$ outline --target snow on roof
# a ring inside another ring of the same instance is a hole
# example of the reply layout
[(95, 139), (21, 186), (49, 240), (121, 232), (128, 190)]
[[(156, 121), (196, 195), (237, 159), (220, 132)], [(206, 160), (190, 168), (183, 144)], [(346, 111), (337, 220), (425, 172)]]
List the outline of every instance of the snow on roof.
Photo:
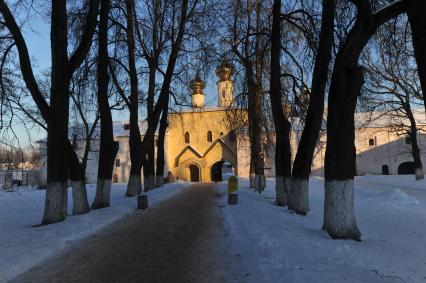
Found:
[[(355, 128), (376, 128), (387, 127), (391, 125), (399, 124), (410, 125), (410, 121), (403, 113), (394, 111), (387, 112), (361, 112), (355, 113)], [(418, 126), (426, 126), (426, 116), (424, 111), (418, 110), (413, 110), (413, 115), (416, 122)]]
[[(122, 137), (129, 136), (130, 130), (129, 121), (125, 120), (123, 121), (113, 121), (113, 132), (114, 136), (118, 137)], [(83, 125), (77, 125), (69, 128), (69, 139), (73, 139), (74, 135), (77, 135), (78, 138), (84, 138), (85, 135), (84, 130), (85, 132)], [(148, 127), (147, 122), (145, 121), (139, 121), (139, 128), (141, 135), (144, 135)], [(99, 138), (100, 136), (100, 125), (99, 122), (93, 134), (93, 139)]]
[(188, 113), (195, 112), (193, 113), (200, 112), (206, 112), (221, 111), (225, 111), (229, 109), (228, 107), (209, 106), (200, 108), (194, 107), (190, 107), (179, 110), (175, 112), (169, 113), (171, 114)]

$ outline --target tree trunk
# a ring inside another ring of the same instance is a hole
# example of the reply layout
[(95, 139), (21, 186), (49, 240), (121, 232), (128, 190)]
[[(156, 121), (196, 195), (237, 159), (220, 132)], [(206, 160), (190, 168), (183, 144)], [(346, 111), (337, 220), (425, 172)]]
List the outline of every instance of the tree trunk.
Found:
[(161, 117), (158, 138), (157, 154), (156, 167), (156, 185), (157, 187), (161, 187), (164, 183), (164, 177), (165, 155), (165, 136), (168, 125), (168, 102), (163, 108), (162, 116)]
[(115, 142), (113, 136), (113, 125), (111, 113), (108, 100), (108, 86), (109, 82), (108, 69), (108, 32), (109, 0), (106, 0), (101, 2), (100, 15), (98, 49), (98, 75), (97, 79), (98, 93), (98, 104), (101, 126), (97, 179), (96, 192), (95, 198), (92, 204), (92, 209), (104, 208), (110, 206), (110, 195), (112, 179), (112, 175), (115, 158), (119, 148), (118, 142)]
[(333, 41), (334, 23), (334, 18), (335, 0), (324, 0), (323, 4), (321, 30), (317, 55), (314, 68), (312, 82), (312, 89), (304, 128), (298, 148), (293, 166), (292, 177), (292, 185), (291, 196), (289, 200), (289, 208), (299, 214), (306, 215), (309, 210), (309, 178), (311, 171), (312, 162), (314, 153), (322, 123), (324, 107), (324, 97), (328, 76), (328, 71), (331, 55)]
[(260, 122), (261, 116), (261, 95), (260, 90), (257, 84), (254, 76), (252, 64), (248, 64), (245, 68), (246, 76), (246, 80), (248, 91), (248, 108), (249, 130), (250, 136), (249, 134), (251, 149), (251, 159), (254, 160), (254, 171), (255, 175), (254, 182), (254, 186), (255, 190), (260, 190), (262, 185), (265, 181), (264, 170), (264, 162), (262, 153), (261, 138), (261, 127)]
[(71, 181), (72, 190), (73, 208), (73, 215), (77, 215), (87, 213), (90, 211), (87, 195), (86, 185), (85, 170), (85, 166), (80, 163), (77, 156), (76, 152), (74, 150), (72, 145), (69, 142), (67, 147), (68, 151), (68, 164), (69, 174)]
[(154, 135), (150, 135), (146, 140), (147, 151), (146, 158), (146, 162), (143, 168), (144, 176), (144, 187), (145, 191), (148, 191), (154, 189), (156, 180), (155, 177), (155, 133)]
[(131, 165), (130, 175), (126, 192), (126, 196), (130, 197), (138, 195), (142, 190), (141, 180), (142, 158), (142, 147), (141, 136), (138, 123), (138, 80), (135, 59), (134, 25), (134, 0), (126, 0), (127, 16), (127, 36), (128, 56), (128, 60), (130, 75), (130, 85), (131, 89), (130, 100), (130, 132), (129, 141)]
[(422, 87), (423, 93), (422, 92), (423, 98), (425, 110), (426, 110), (426, 1), (422, 0), (409, 0), (407, 12), (410, 25), (412, 33), (412, 37), (415, 57), (417, 64), (420, 82)]
[(360, 240), (361, 234), (356, 224), (354, 209), (354, 202), (353, 181), (356, 167), (355, 163), (356, 159), (354, 117), (357, 100), (364, 82), (363, 71), (357, 64), (362, 51), (379, 26), (388, 20), (401, 14), (404, 10), (404, 1), (397, 1), (373, 14), (369, 1), (352, 1), (357, 7), (357, 19), (336, 56), (328, 99), (327, 136), (327, 144), (325, 158), (325, 196), (323, 229), (327, 231), (331, 238)]
[(356, 223), (354, 209), (354, 194), (353, 190), (354, 168), (356, 154), (354, 141), (355, 137), (354, 116), (357, 98), (360, 94), (361, 88), (363, 84), (363, 72), (362, 68), (346, 69), (342, 67), (336, 62), (333, 74), (329, 97), (329, 109), (327, 121), (327, 145), (325, 157), (325, 192), (324, 215), (324, 222), (323, 229), (327, 231), (332, 238), (341, 239), (349, 239), (360, 240), (361, 234)]
[[(255, 170), (255, 157), (256, 155), (250, 145), (250, 160), (249, 177), (249, 186), (250, 188), (254, 188), (255, 186), (255, 175), (256, 177)], [(251, 138), (249, 139), (251, 140)], [(249, 142), (251, 143), (251, 141)]]
[(69, 88), (69, 75), (67, 47), (67, 25), (66, 0), (57, 0), (52, 3), (51, 26), (51, 41), (52, 61), (51, 84), (50, 111), (48, 122), (47, 155), (47, 185), (44, 214), (42, 224), (49, 224), (62, 221), (66, 218), (67, 212), (67, 161), (66, 149), (68, 137)]
[[(152, 190), (155, 186), (156, 181), (155, 176), (155, 133), (154, 136), (147, 137), (147, 155), (146, 163), (143, 169), (144, 175), (144, 185), (145, 191)], [(147, 105), (148, 127), (156, 127), (155, 123), (159, 123), (154, 118), (154, 107), (155, 89), (156, 71), (157, 73), (158, 60), (154, 60), (150, 66), (149, 71), (149, 81), (147, 97)], [(156, 33), (158, 31), (152, 31)]]
[(288, 201), (287, 197), (290, 190), (291, 180), (291, 160), (290, 137), (290, 124), (284, 114), (283, 109), (281, 95), (281, 67), (280, 62), (281, 40), (281, 0), (274, 0), (273, 11), (273, 18), (271, 42), (271, 71), (270, 92), (270, 96), (276, 136), (275, 162), (276, 178), (276, 184), (275, 188), (276, 192), (276, 204), (279, 206), (286, 206)]
[(410, 122), (410, 131), (409, 135), (411, 140), (412, 154), (414, 160), (415, 176), (416, 180), (420, 180), (424, 179), (424, 175), (422, 167), (422, 163), (421, 159), (420, 150), (417, 139), (417, 127), (415, 119), (412, 113), (409, 101), (405, 104), (406, 111), (408, 115)]

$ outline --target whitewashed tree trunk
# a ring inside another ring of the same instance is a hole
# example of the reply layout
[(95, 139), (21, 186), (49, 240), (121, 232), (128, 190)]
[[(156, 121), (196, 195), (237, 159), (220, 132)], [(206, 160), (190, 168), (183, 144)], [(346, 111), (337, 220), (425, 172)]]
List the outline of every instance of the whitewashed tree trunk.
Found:
[(112, 182), (111, 179), (97, 179), (97, 187), (95, 201), (92, 206), (98, 208), (102, 208), (109, 207), (110, 205), (110, 195)]
[(290, 210), (302, 215), (306, 215), (309, 211), (309, 179), (302, 179), (293, 177), (292, 180), (291, 190), (289, 194), (289, 200), (288, 205)]
[(254, 189), (257, 191), (263, 191), (266, 185), (266, 179), (264, 175), (255, 175), (254, 182)]
[(356, 224), (354, 206), (354, 198), (353, 179), (342, 181), (333, 180), (331, 181), (325, 181), (325, 191), (324, 214), (324, 220), (323, 229), (328, 232), (331, 237), (335, 239), (347, 239), (360, 240), (361, 234)]
[(276, 202), (275, 200), (276, 205), (281, 206), (286, 206), (288, 202), (287, 196), (290, 188), (290, 184), (289, 179), (284, 177), (285, 176), (276, 176), (276, 182), (275, 186), (276, 196)]
[(72, 181), (71, 184), (72, 188), (73, 210), (73, 215), (77, 215), (87, 213), (91, 210), (90, 209), (87, 197), (86, 185), (85, 182), (81, 181)]
[(249, 178), (249, 184), (250, 188), (255, 188), (255, 179), (256, 175), (254, 173), (250, 173)]
[(67, 213), (67, 188), (66, 183), (58, 182), (51, 182), (47, 184), (46, 194), (45, 201), (45, 208), (42, 223), (42, 225), (45, 225), (58, 222), (65, 220)]
[(156, 187), (162, 187), (164, 184), (164, 177), (162, 176), (156, 176), (156, 181), (155, 183)]
[(420, 168), (416, 168), (415, 171), (415, 176), (416, 180), (420, 180), (424, 179), (424, 175), (423, 170), (420, 166)]
[(141, 193), (142, 191), (142, 185), (141, 176), (139, 175), (130, 175), (129, 179), (128, 184), (126, 195), (128, 197), (132, 197), (137, 195)]
[(156, 186), (156, 179), (155, 175), (149, 175), (144, 178), (144, 190), (147, 191), (154, 189)]

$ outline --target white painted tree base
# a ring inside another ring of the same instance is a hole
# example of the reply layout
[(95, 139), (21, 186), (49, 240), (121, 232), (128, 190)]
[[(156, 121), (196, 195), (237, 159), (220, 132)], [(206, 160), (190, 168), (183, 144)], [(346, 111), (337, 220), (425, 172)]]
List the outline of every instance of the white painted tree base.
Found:
[(88, 203), (86, 186), (85, 182), (81, 181), (72, 181), (71, 184), (72, 188), (73, 208), (73, 215), (77, 215), (87, 213), (90, 211), (89, 203)]
[(95, 209), (99, 208), (103, 208), (111, 206), (110, 205), (110, 201), (111, 183), (112, 183), (111, 179), (97, 179), (97, 183), (96, 194), (95, 199), (91, 207)]
[(424, 179), (424, 175), (423, 170), (422, 168), (416, 168), (415, 171), (415, 176), (416, 180), (420, 180)]
[(162, 187), (164, 184), (164, 177), (162, 176), (156, 176), (156, 180), (155, 183), (156, 187)]
[(139, 175), (130, 175), (127, 187), (126, 196), (129, 197), (133, 197), (141, 193), (142, 191), (142, 183), (141, 176)]
[(255, 186), (255, 176), (257, 176), (253, 173), (251, 173), (249, 177), (249, 184), (250, 188), (254, 188)]
[(255, 190), (260, 192), (263, 191), (266, 185), (266, 179), (264, 175), (255, 175), (254, 186), (254, 188)]
[(43, 225), (50, 224), (58, 222), (65, 220), (67, 213), (67, 188), (66, 183), (58, 182), (48, 183), (47, 184), (45, 202), (45, 206), (43, 218), (42, 223)]
[(325, 191), (324, 214), (324, 223), (323, 228), (333, 239), (347, 239), (360, 240), (361, 234), (356, 223), (354, 207), (354, 200), (353, 179), (341, 181), (334, 180), (330, 181), (325, 181)]
[(283, 176), (276, 176), (276, 182), (275, 187), (276, 195), (276, 199), (275, 201), (276, 205), (281, 206), (286, 206), (288, 202), (288, 198), (287, 200), (289, 188), (290, 183), (287, 178), (286, 178)]
[(156, 186), (156, 179), (155, 175), (149, 175), (144, 178), (144, 191), (148, 191), (154, 189)]
[(309, 211), (309, 179), (292, 178), (291, 183), (292, 181), (291, 190), (289, 196), (289, 201), (288, 205), (290, 210), (302, 215), (306, 215)]

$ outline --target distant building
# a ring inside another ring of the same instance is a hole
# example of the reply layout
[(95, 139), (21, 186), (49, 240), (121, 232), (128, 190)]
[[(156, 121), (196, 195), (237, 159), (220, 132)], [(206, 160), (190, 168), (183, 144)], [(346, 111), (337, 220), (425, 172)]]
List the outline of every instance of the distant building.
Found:
[[(198, 76), (190, 83), (192, 107), (178, 113), (170, 113), (168, 117), (169, 123), (165, 141), (165, 174), (172, 173), (176, 179), (207, 182), (221, 179), (221, 173), (233, 173), (239, 176), (248, 177), (250, 164), (250, 145), (245, 125), (247, 114), (246, 110), (233, 109), (233, 84), (232, 79), (233, 67), (226, 63), (218, 66), (216, 73), (218, 77), (217, 87), (218, 93), (218, 105), (214, 107), (206, 107), (204, 91), (205, 84)], [(402, 132), (396, 132), (389, 126), (393, 122), (386, 116), (381, 116), (377, 113), (372, 113), (373, 117), (366, 113), (356, 113), (356, 138), (357, 162), (356, 167), (358, 175), (371, 174), (393, 174), (414, 173), (410, 141)], [(119, 142), (119, 149), (114, 166), (113, 175), (113, 183), (124, 183), (128, 181), (130, 171), (129, 136), (129, 123), (125, 121), (118, 121), (113, 123), (115, 140)], [(99, 130), (93, 137), (86, 173), (87, 183), (96, 183), (99, 141)], [(326, 145), (326, 133), (322, 130), (313, 160), (312, 169), (312, 175), (322, 176), (324, 171), (324, 161)], [(269, 141), (270, 149), (265, 154), (265, 174), (272, 177), (275, 173), (274, 156), (274, 141)], [(39, 141), (40, 148), (42, 180), (46, 179), (46, 145), (45, 140)], [(295, 156), (301, 131), (293, 129), (291, 138), (293, 157)], [(70, 130), (72, 140), (76, 141), (76, 150), (82, 153), (85, 143), (81, 138), (72, 137), (79, 129)], [(415, 116), (420, 129), (426, 128), (426, 122), (424, 112), (416, 112)], [(418, 140), (419, 146), (422, 150), (426, 144), (425, 134), (420, 130)], [(139, 122), (141, 134), (146, 132), (146, 123)], [(424, 165), (426, 161), (424, 150), (420, 154)]]

